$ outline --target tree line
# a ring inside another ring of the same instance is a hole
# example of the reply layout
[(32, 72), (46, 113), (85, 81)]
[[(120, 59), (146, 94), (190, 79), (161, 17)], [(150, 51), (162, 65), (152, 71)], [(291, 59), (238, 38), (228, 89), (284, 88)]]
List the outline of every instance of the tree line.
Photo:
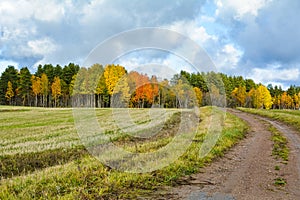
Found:
[(18, 71), (14, 66), (8, 66), (2, 74), (0, 78), (0, 103), (3, 105), (14, 105), (48, 107), (69, 107), (73, 106), (82, 107), (122, 107), (143, 108), (155, 107), (176, 108), (188, 108), (196, 105), (199, 106), (212, 105), (234, 107), (238, 106), (251, 108), (280, 109), (299, 109), (300, 103), (300, 87), (292, 86), (286, 91), (277, 86), (257, 84), (251, 79), (245, 79), (241, 76), (229, 76), (225, 74), (212, 72), (192, 73), (182, 71), (178, 74), (174, 75), (171, 80), (163, 79), (134, 71), (128, 72), (123, 66), (111, 64), (104, 66), (100, 64), (95, 64), (88, 68), (82, 67), (73, 63), (71, 63), (63, 67), (59, 65), (54, 66), (51, 64), (39, 65), (36, 72), (33, 75), (26, 66)]
[(10, 105), (36, 106), (51, 107), (59, 106), (63, 107), (67, 107), (71, 105), (71, 92), (69, 87), (73, 78), (78, 72), (80, 69), (79, 65), (73, 64), (75, 63), (70, 63), (62, 68), (60, 65), (53, 66), (52, 64), (39, 65), (35, 74), (31, 74), (27, 67), (22, 68), (18, 70), (13, 66), (8, 66), (2, 74), (0, 78), (0, 104), (5, 105), (9, 104)]

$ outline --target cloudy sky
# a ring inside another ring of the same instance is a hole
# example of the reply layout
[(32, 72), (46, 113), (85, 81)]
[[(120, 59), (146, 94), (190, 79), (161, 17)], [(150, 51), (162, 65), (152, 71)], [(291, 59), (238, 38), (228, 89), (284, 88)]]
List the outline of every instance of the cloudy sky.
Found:
[[(147, 27), (157, 27), (169, 29), (180, 33), (192, 39), (206, 51), (219, 71), (234, 75), (241, 75), (253, 79), (257, 82), (279, 84), (286, 87), (292, 84), (300, 85), (300, 55), (299, 51), (300, 43), (300, 0), (294, 0), (181, 0), (166, 0), (162, 1), (156, 0), (92, 0), (88, 1), (82, 0), (68, 0), (64, 1), (56, 0), (39, 1), (31, 0), (0, 0), (0, 73), (9, 65), (19, 68), (26, 66), (33, 72), (38, 64), (43, 64), (47, 63), (64, 65), (73, 62), (83, 64), (91, 51), (99, 44), (117, 34), (133, 29)], [(118, 61), (130, 68), (135, 65), (141, 65), (151, 63), (174, 66), (175, 70), (184, 69), (189, 70), (185, 62), (172, 55), (165, 56), (159, 51), (153, 52), (142, 51), (138, 53), (132, 53), (128, 56), (121, 57)]]

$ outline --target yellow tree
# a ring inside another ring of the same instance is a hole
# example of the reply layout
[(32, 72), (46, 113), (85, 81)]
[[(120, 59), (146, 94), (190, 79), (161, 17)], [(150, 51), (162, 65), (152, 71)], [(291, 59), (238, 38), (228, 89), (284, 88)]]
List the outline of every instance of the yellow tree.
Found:
[(298, 96), (299, 95), (295, 94), (293, 96), (293, 107), (294, 109), (298, 109), (299, 105), (299, 101)]
[(293, 98), (289, 95), (286, 93), (288, 92), (284, 92), (281, 97), (281, 105), (283, 109), (287, 109), (292, 108), (293, 104)]
[(272, 103), (273, 104), (271, 95), (269, 91), (265, 86), (261, 85), (255, 90), (250, 90), (253, 101), (253, 106), (256, 108), (261, 108), (270, 109), (272, 107)]
[(266, 109), (270, 109), (272, 107), (272, 103), (273, 104), (271, 95), (269, 91), (266, 86), (260, 85), (257, 90), (257, 94), (259, 98), (259, 103), (260, 101), (259, 105), (263, 105), (260, 107), (264, 107)]
[(130, 89), (128, 83), (126, 75), (119, 80), (114, 89), (112, 97), (112, 106), (115, 107), (127, 107), (129, 103), (130, 97)]
[(46, 103), (47, 105), (47, 99), (49, 91), (49, 81), (47, 76), (44, 72), (41, 77), (41, 92), (43, 96), (43, 104), (44, 108)]
[(284, 109), (288, 108), (287, 107), (287, 100), (288, 102), (287, 97), (287, 92), (284, 92), (281, 96), (280, 103), (281, 101), (281, 107)]
[(199, 107), (202, 106), (202, 102), (203, 94), (202, 92), (198, 87), (194, 87), (193, 89), (195, 93), (196, 99)]
[(8, 80), (8, 85), (7, 90), (5, 94), (5, 96), (9, 102), (10, 106), (12, 103), (12, 98), (14, 97), (14, 93), (12, 85), (13, 84), (9, 81)]
[(273, 107), (275, 108), (279, 108), (280, 110), (281, 106), (281, 97), (282, 96), (278, 95), (274, 97), (273, 98)]
[(256, 98), (256, 103), (255, 101), (256, 105), (256, 108), (258, 108), (262, 109), (263, 107), (263, 100), (264, 102), (263, 97), (264, 89), (262, 88), (264, 88), (261, 84), (256, 90), (255, 94)]
[(264, 103), (265, 109), (269, 110), (270, 109), (271, 109), (273, 104), (271, 95), (270, 94), (268, 90), (267, 90), (265, 94), (266, 95), (264, 99)]
[(232, 96), (235, 100), (237, 105), (240, 106), (245, 106), (247, 94), (246, 91), (246, 87), (244, 86), (239, 86), (239, 87), (234, 89), (231, 94)]
[(52, 94), (52, 95), (54, 98), (54, 105), (56, 108), (57, 104), (57, 99), (60, 97), (61, 93), (61, 83), (60, 78), (56, 76), (55, 78), (54, 76), (54, 80), (51, 86)]
[(41, 92), (41, 80), (40, 78), (33, 75), (32, 74), (31, 80), (32, 84), (31, 88), (32, 86), (32, 90), (35, 96), (35, 106), (37, 106), (38, 98), (38, 96)]
[(293, 108), (293, 102), (294, 104), (293, 99), (290, 95), (286, 96), (288, 97), (287, 100), (287, 106), (289, 109)]
[(300, 110), (300, 91), (297, 95), (296, 100), (298, 99), (298, 102), (297, 100), (296, 105), (298, 105), (296, 108)]
[(108, 91), (109, 95), (112, 95), (115, 88), (115, 87), (119, 81), (126, 73), (126, 71), (124, 67), (117, 65), (116, 66), (112, 64), (113, 65), (107, 65), (104, 70), (104, 75), (105, 81)]
[(116, 86), (120, 80), (126, 73), (126, 71), (124, 67), (117, 65), (113, 65), (107, 65), (104, 70), (103, 77), (104, 75), (105, 82), (109, 96), (110, 97), (113, 95), (114, 91), (114, 90)]
[(262, 99), (261, 100), (265, 109), (270, 110), (268, 109), (272, 108), (273, 103), (272, 101), (272, 97), (269, 90), (268, 89), (268, 88), (262, 85), (261, 84), (258, 88), (261, 93), (260, 95)]

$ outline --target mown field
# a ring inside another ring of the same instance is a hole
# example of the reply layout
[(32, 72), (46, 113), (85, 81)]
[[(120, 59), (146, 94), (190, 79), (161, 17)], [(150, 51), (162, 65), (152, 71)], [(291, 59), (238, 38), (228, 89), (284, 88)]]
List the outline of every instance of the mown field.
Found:
[(266, 110), (260, 109), (242, 108), (238, 108), (239, 110), (247, 112), (254, 114), (256, 114), (267, 117), (284, 122), (293, 126), (297, 129), (300, 130), (300, 110)]
[[(147, 173), (132, 173), (119, 171), (103, 165), (94, 157), (90, 155), (82, 144), (75, 128), (72, 109), (49, 109), (43, 108), (9, 107), (1, 106), (0, 114), (0, 199), (96, 199), (136, 198), (140, 196), (147, 196), (162, 186), (167, 185), (174, 185), (179, 177), (194, 173), (217, 157), (222, 156), (224, 152), (244, 136), (247, 129), (246, 124), (236, 117), (228, 113), (224, 121), (220, 120), (223, 127), (221, 135), (217, 143), (207, 156), (203, 158), (199, 157), (199, 150), (209, 130), (212, 119), (223, 118), (223, 111), (215, 108), (205, 107), (200, 109), (200, 122), (191, 144), (183, 155), (166, 167)], [(171, 142), (180, 124), (184, 112), (174, 109), (166, 109), (161, 115), (155, 116), (154, 122), (150, 124), (151, 118), (149, 114), (150, 109), (130, 109), (130, 116), (135, 123), (128, 126), (121, 132), (115, 121), (112, 109), (96, 109), (96, 116), (99, 124), (106, 134), (110, 134), (114, 143), (129, 151), (145, 153), (156, 151)], [(135, 124), (145, 124), (145, 129), (137, 131), (142, 132), (154, 128), (146, 125), (158, 126), (163, 123), (160, 133), (152, 138), (146, 139), (134, 139), (125, 133), (135, 130)]]

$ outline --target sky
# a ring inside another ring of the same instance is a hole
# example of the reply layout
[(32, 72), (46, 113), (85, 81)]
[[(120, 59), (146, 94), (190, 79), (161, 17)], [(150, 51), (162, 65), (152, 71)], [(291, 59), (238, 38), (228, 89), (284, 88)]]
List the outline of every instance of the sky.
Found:
[[(299, 51), (300, 43), (300, 0), (166, 0), (162, 1), (156, 0), (92, 0), (88, 1), (82, 0), (68, 0), (64, 1), (56, 0), (39, 1), (31, 0), (0, 0), (0, 73), (10, 64), (19, 69), (26, 66), (33, 72), (39, 64), (47, 63), (65, 65), (71, 62), (83, 65), (93, 49), (110, 38), (127, 31), (149, 27), (163, 28), (177, 32), (197, 43), (208, 55), (218, 71), (231, 75), (241, 75), (266, 85), (270, 83), (286, 88), (291, 84), (300, 85), (300, 55)], [(151, 66), (155, 63), (162, 68), (166, 66), (171, 66), (172, 70), (163, 70), (167, 73), (182, 70), (193, 71), (188, 62), (177, 55), (159, 50), (142, 50), (129, 52), (125, 55), (121, 55), (115, 60), (129, 69), (134, 69), (138, 66)], [(164, 43), (166, 38), (162, 37), (159, 42)], [(145, 35), (145, 40), (149, 37)]]

